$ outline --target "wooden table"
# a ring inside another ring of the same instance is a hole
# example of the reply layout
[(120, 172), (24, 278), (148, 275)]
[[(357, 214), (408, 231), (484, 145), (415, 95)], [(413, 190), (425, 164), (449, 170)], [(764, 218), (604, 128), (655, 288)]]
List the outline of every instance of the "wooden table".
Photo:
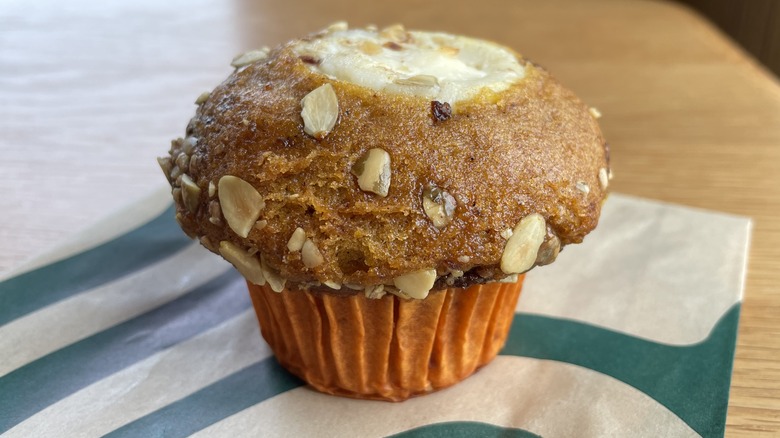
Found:
[(0, 271), (7, 270), (164, 183), (154, 158), (166, 150), (170, 139), (183, 133), (197, 94), (218, 84), (231, 70), (228, 64), (233, 54), (262, 45), (273, 45), (343, 18), (357, 25), (403, 22), (409, 27), (441, 30), (489, 38), (513, 47), (546, 67), (584, 99), (605, 113), (601, 123), (611, 146), (616, 177), (612, 187), (619, 192), (754, 217), (755, 224), (728, 416), (727, 435), (740, 436), (756, 431), (780, 433), (780, 85), (706, 21), (690, 11), (674, 4), (645, 1), (517, 1), (485, 0), (470, 3), (439, 0), (368, 3), (267, 0), (128, 1), (124, 2), (11, 0), (0, 4), (0, 251)]

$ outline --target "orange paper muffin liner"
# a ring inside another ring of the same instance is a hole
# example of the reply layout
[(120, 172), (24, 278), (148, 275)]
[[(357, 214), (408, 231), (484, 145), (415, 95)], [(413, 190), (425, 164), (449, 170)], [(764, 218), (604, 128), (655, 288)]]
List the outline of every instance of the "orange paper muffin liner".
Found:
[(464, 379), (494, 358), (505, 343), (522, 286), (523, 276), (515, 283), (493, 283), (465, 288), (433, 291), (424, 300), (407, 300), (388, 294), (379, 299), (367, 299), (364, 294), (342, 295), (294, 290), (276, 293), (267, 286), (248, 285), (263, 336), (282, 365), (321, 392), (364, 399), (399, 401), (450, 386)]

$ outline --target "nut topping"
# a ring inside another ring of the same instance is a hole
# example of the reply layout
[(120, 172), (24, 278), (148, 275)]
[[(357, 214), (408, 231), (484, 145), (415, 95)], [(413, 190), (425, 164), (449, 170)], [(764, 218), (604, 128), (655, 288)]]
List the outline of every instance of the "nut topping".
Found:
[(219, 245), (219, 253), (228, 261), (249, 281), (254, 284), (262, 286), (266, 284), (266, 278), (262, 269), (260, 261), (255, 257), (249, 254), (238, 246), (228, 241), (221, 241)]
[(600, 168), (599, 170), (598, 177), (601, 189), (606, 190), (608, 186), (609, 180), (609, 176), (606, 168)]
[(326, 29), (326, 31), (329, 32), (345, 31), (348, 30), (348, 23), (344, 21), (340, 21), (330, 24)]
[(191, 213), (195, 213), (198, 206), (201, 189), (192, 180), (187, 174), (183, 174), (181, 180), (183, 202)]
[(513, 234), (513, 233), (512, 229), (507, 228), (500, 233), (501, 237), (505, 239), (509, 239)]
[(395, 24), (385, 28), (380, 31), (379, 36), (397, 43), (401, 42), (405, 42), (409, 40), (409, 35), (403, 25), (399, 24)]
[(372, 41), (366, 40), (361, 42), (358, 48), (360, 51), (368, 55), (374, 55), (378, 54), (382, 52), (382, 47), (378, 44)]
[(177, 166), (181, 169), (188, 169), (190, 160), (189, 156), (183, 152), (178, 155), (178, 156), (175, 161), (176, 166)]
[(195, 101), (195, 104), (200, 105), (204, 103), (209, 97), (210, 96), (210, 92), (207, 91), (200, 94)]
[(314, 268), (324, 263), (324, 259), (321, 253), (317, 247), (310, 239), (306, 239), (302, 246), (301, 253), (301, 258), (304, 265), (308, 268)]
[(575, 188), (585, 194), (588, 194), (590, 190), (589, 186), (584, 182), (583, 181), (579, 181), (575, 183)]
[(460, 51), (458, 48), (450, 46), (443, 46), (438, 49), (442, 54), (443, 54), (450, 57), (455, 57), (459, 55)]
[(173, 181), (177, 180), (182, 174), (183, 172), (179, 167), (174, 165), (170, 173), (170, 180)]
[(336, 290), (340, 290), (342, 286), (342, 285), (336, 282), (332, 281), (324, 281), (323, 284), (332, 289)]
[(170, 156), (164, 156), (166, 157), (161, 157), (157, 158), (158, 163), (166, 177), (169, 178), (172, 170), (173, 166), (172, 160)]
[(557, 236), (553, 235), (550, 239), (546, 240), (539, 248), (536, 260), (536, 265), (543, 266), (552, 263), (556, 259), (561, 247), (559, 238)]
[(287, 244), (287, 247), (290, 252), (294, 252), (302, 250), (304, 244), (306, 240), (306, 236), (305, 231), (299, 227), (294, 230)]
[(218, 248), (214, 246), (212, 241), (211, 240), (208, 236), (201, 236), (198, 241), (202, 244), (201, 245), (214, 252), (218, 252)]
[(190, 137), (185, 138), (182, 143), (182, 150), (185, 154), (190, 155), (191, 155), (198, 141), (198, 139), (199, 138), (190, 136)]
[(266, 280), (271, 288), (274, 292), (281, 292), (284, 288), (286, 283), (286, 279), (280, 276), (273, 268), (269, 267), (263, 258), (261, 256), (261, 264), (262, 272)]
[(602, 117), (602, 113), (596, 108), (594, 107), (590, 107), (589, 110), (589, 112), (594, 119), (598, 119)]
[(213, 181), (209, 181), (208, 188), (208, 195), (209, 197), (213, 197), (216, 193), (216, 186)]
[(238, 68), (242, 67), (263, 59), (267, 58), (269, 51), (268, 47), (264, 47), (258, 50), (252, 50), (236, 56), (231, 62), (231, 66)]
[(245, 181), (235, 176), (227, 175), (220, 178), (218, 185), (218, 196), (221, 206), (223, 215), (231, 229), (238, 235), (245, 238), (248, 236), (249, 232), (259, 217), (261, 210), (265, 205), (262, 197), (252, 185)]
[(422, 198), (423, 208), (425, 213), (431, 220), (434, 226), (439, 229), (443, 228), (451, 222), (456, 208), (456, 200), (448, 193), (435, 186), (429, 186), (424, 189)]
[(384, 290), (384, 285), (380, 284), (375, 286), (369, 286), (365, 287), (364, 292), (365, 296), (370, 299), (379, 299), (383, 297), (386, 293)]
[(532, 213), (521, 220), (516, 226), (513, 231), (513, 235), (509, 238), (504, 248), (500, 264), (501, 269), (504, 273), (509, 274), (522, 273), (533, 267), (536, 260), (538, 251), (543, 241), (546, 234), (546, 226), (544, 218), (539, 213)]
[(302, 109), (301, 113), (304, 123), (304, 131), (309, 135), (318, 139), (323, 139), (334, 128), (338, 118), (339, 113), (338, 100), (334, 90), (331, 84), (326, 83), (307, 94), (301, 101)]
[(436, 280), (436, 269), (425, 269), (396, 277), (394, 280), (394, 285), (402, 292), (415, 299), (424, 299), (428, 294), (430, 290), (433, 286)]
[(218, 220), (221, 219), (221, 210), (219, 202), (215, 200), (213, 200), (209, 203), (208, 207), (209, 215), (210, 215), (210, 219), (214, 219)]
[(470, 262), (471, 258), (469, 257), (471, 256), (463, 255), (457, 258), (458, 261), (462, 263), (466, 263)]
[(388, 194), (391, 181), (390, 155), (382, 149), (378, 148), (372, 148), (367, 151), (355, 164), (352, 169), (352, 174), (358, 177), (358, 184), (361, 190), (374, 193), (385, 198)]
[(419, 86), (426, 87), (432, 87), (439, 86), (438, 80), (435, 76), (429, 75), (415, 75), (410, 77), (402, 78), (398, 78), (394, 80), (394, 83), (401, 85)]

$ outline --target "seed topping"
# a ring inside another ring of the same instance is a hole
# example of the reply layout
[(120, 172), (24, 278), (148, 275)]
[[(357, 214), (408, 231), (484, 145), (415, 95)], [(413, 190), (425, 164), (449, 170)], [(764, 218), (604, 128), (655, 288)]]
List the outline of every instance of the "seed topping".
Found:
[(195, 182), (186, 174), (182, 174), (181, 178), (182, 196), (183, 202), (191, 213), (195, 213), (198, 206), (201, 190)]
[(552, 237), (544, 241), (540, 247), (537, 255), (536, 262), (537, 265), (542, 266), (552, 263), (556, 259), (561, 247), (560, 241), (558, 237), (552, 234)]

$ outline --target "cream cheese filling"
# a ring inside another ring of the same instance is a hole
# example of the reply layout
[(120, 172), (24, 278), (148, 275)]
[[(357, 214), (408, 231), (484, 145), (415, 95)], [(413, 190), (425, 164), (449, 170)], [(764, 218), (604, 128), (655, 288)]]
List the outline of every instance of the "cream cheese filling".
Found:
[(352, 83), (379, 91), (401, 94), (410, 94), (453, 104), (473, 97), (485, 89), (495, 92), (501, 92), (524, 77), (524, 69), (515, 55), (508, 49), (487, 41), (435, 32), (408, 31), (398, 24), (381, 30), (368, 29), (347, 29), (343, 24), (296, 43), (293, 47), (294, 53), (303, 59), (312, 71), (324, 74), (333, 79)]

